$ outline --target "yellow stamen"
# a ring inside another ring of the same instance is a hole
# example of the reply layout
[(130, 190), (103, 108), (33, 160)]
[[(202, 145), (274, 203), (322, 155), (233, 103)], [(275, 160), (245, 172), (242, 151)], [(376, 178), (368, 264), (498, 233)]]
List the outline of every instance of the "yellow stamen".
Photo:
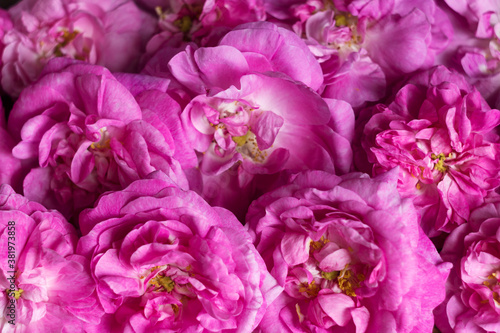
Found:
[[(101, 140), (97, 142), (93, 142), (90, 146), (90, 148), (95, 149), (109, 149), (110, 147), (110, 139), (105, 139), (106, 137), (107, 135), (105, 127), (100, 129), (101, 135)], [(103, 141), (104, 138), (105, 140)]]
[(164, 18), (163, 11), (162, 7), (160, 6), (156, 6), (155, 9), (156, 14), (162, 19)]
[(249, 142), (250, 131), (246, 131), (248, 132), (242, 136), (236, 136), (232, 137), (232, 139), (238, 146), (239, 147), (243, 146), (248, 140)]
[(322, 236), (319, 241), (312, 241), (311, 239), (310, 246), (310, 252), (312, 252), (320, 250), (330, 241), (329, 239), (325, 239), (324, 236)]
[(321, 272), (321, 276), (325, 279), (329, 281), (331, 281), (337, 278), (339, 274), (339, 271), (333, 271), (331, 272)]
[(302, 322), (304, 320), (304, 316), (301, 312), (299, 304), (297, 303), (295, 307), (296, 309), (297, 314), (299, 319), (299, 322)]
[(352, 273), (351, 271), (347, 269), (347, 264), (345, 268), (341, 271), (339, 276), (338, 278), (338, 282), (339, 288), (345, 292), (347, 296), (355, 297), (356, 295), (354, 291), (354, 287), (352, 282), (351, 281), (352, 277)]
[(500, 296), (497, 292), (493, 292), (492, 294), (496, 305), (499, 306), (500, 306)]
[(434, 165), (434, 169), (444, 173), (448, 170), (448, 165), (447, 167), (444, 163), (446, 159), (446, 156), (442, 153), (438, 154), (440, 155), (435, 155), (433, 152), (430, 157), (434, 160), (438, 159), (437, 163)]
[(174, 25), (178, 27), (184, 34), (190, 31), (190, 30), (192, 26), (192, 19), (188, 16), (183, 16), (183, 17), (175, 21), (174, 20)]
[(349, 264), (347, 264), (343, 270), (339, 274), (337, 278), (338, 284), (340, 289), (344, 291), (346, 295), (353, 297), (357, 296), (353, 289), (360, 288), (360, 282), (365, 280), (364, 274), (359, 274), (355, 277), (352, 272), (349, 268)]
[(69, 32), (69, 31), (65, 29), (61, 37), (62, 37), (62, 41), (55, 46), (53, 53), (56, 57), (60, 57), (65, 55), (62, 51), (62, 48), (65, 47), (74, 40), (79, 33), (78, 29), (73, 31), (74, 32)]
[(15, 290), (7, 289), (6, 288), (7, 295), (8, 295), (13, 292), (14, 293), (14, 297), (17, 301), (21, 296), (21, 294), (25, 291), (22, 289)]
[(347, 19), (345, 15), (335, 15), (334, 20), (335, 18), (335, 26), (339, 27), (343, 26), (347, 26)]
[(314, 280), (310, 283), (302, 283), (300, 289), (299, 287), (299, 292), (301, 293), (306, 292), (309, 297), (316, 297), (318, 294), (320, 290), (320, 287), (317, 285), (316, 284)]
[(151, 284), (157, 287), (161, 287), (162, 288), (168, 292), (171, 292), (175, 287), (175, 282), (168, 276), (157, 276), (151, 280), (150, 283)]

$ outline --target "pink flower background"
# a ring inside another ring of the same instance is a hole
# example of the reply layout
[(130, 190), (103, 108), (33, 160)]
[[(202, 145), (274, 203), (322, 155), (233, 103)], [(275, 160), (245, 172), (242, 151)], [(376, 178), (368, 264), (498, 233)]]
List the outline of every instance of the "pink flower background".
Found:
[(0, 323), (1, 332), (226, 332), (481, 333), (500, 332), (500, 131), (500, 2), (479, 0), (21, 0), (2, 3), (0, 18)]

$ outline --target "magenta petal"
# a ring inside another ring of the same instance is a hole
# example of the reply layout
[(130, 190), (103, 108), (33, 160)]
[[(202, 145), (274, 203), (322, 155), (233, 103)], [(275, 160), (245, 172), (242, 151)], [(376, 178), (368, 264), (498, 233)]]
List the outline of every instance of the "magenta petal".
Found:
[(169, 61), (168, 65), (171, 72), (177, 80), (193, 91), (197, 93), (205, 93), (205, 85), (203, 81), (200, 76), (200, 73), (198, 67), (194, 58), (194, 52), (191, 47), (187, 47), (185, 52), (181, 52), (176, 55)]
[(203, 48), (193, 51), (189, 46), (186, 51), (180, 53), (172, 58), (169, 63), (169, 68), (176, 79), (190, 89), (198, 93), (205, 93), (207, 89), (215, 87), (225, 89), (232, 85), (238, 85), (239, 78), (249, 71), (247, 62), (241, 52), (230, 46), (220, 46), (213, 48)]
[[(374, 61), (382, 66), (387, 73), (409, 73), (418, 69), (424, 64), (425, 58), (427, 51), (427, 40), (431, 27), (424, 13), (417, 8), (404, 17), (388, 16), (379, 22), (372, 30), (368, 31), (366, 36), (367, 46), (370, 56)], [(385, 47), (388, 45), (392, 47)]]
[(113, 250), (109, 250), (100, 257), (96, 264), (94, 272), (95, 276), (101, 280), (117, 294), (124, 296), (137, 296), (141, 294), (141, 287), (140, 282), (130, 269), (130, 267), (124, 266), (122, 262), (118, 259), (117, 251)]
[(333, 99), (344, 100), (354, 107), (358, 107), (362, 105), (367, 101), (377, 101), (385, 94), (386, 84), (386, 78), (384, 73), (378, 64), (369, 61), (361, 60), (358, 53), (351, 53), (348, 59), (335, 74), (334, 76), (325, 81), (326, 86), (322, 96)]
[(71, 180), (77, 184), (85, 180), (89, 175), (94, 168), (95, 164), (94, 160), (94, 156), (88, 149), (91, 143), (87, 141), (87, 142), (82, 144), (79, 148), (74, 157), (71, 166)]
[(303, 235), (290, 233), (291, 234), (285, 234), (281, 242), (281, 251), (285, 260), (288, 265), (297, 265), (303, 263), (307, 260), (309, 256), (309, 252), (310, 240), (307, 236)]
[[(275, 74), (268, 73), (266, 74), (252, 74), (246, 75), (241, 78), (242, 94), (249, 100), (255, 100), (262, 110), (268, 110), (273, 112), (282, 117), (286, 115), (286, 119), (291, 123), (296, 123), (302, 125), (317, 125), (326, 124), (330, 118), (330, 113), (326, 104), (319, 96), (316, 96), (305, 86), (292, 81), (285, 77)], [(308, 109), (309, 113), (305, 116), (302, 109)]]
[(251, 123), (252, 131), (256, 136), (257, 142), (259, 149), (263, 150), (267, 149), (271, 147), (280, 129), (284, 124), (284, 120), (281, 116), (277, 115), (271, 111), (265, 111), (261, 113), (252, 125)]
[[(304, 42), (294, 33), (269, 22), (254, 22), (241, 25), (224, 36), (219, 44), (224, 45), (230, 45), (236, 48), (242, 52), (261, 54), (266, 58), (273, 67), (274, 71), (285, 73), (293, 79), (302, 82), (314, 90), (318, 90), (323, 82), (323, 76), (319, 64)], [(250, 69), (255, 70), (259, 70), (262, 66)]]
[(237, 86), (240, 77), (249, 71), (248, 65), (242, 53), (238, 50), (230, 46), (222, 45), (214, 48), (200, 48), (194, 52), (194, 58), (200, 71), (200, 76), (207, 86), (208, 87), (219, 87), (223, 89), (227, 88), (232, 85)]
[(352, 261), (351, 257), (348, 250), (344, 249), (338, 249), (322, 259), (319, 265), (321, 270), (326, 272), (337, 271), (341, 271), (344, 267)]
[(339, 326), (344, 326), (348, 323), (351, 318), (351, 310), (354, 306), (354, 301), (349, 297), (345, 295), (341, 294), (330, 294), (328, 295), (319, 295), (317, 299), (321, 307), (330, 318)]
[(26, 142), (22, 141), (24, 142), (19, 142), (17, 145), (12, 148), (12, 155), (17, 158), (20, 159), (28, 159), (35, 158), (38, 156), (39, 144), (35, 142)]

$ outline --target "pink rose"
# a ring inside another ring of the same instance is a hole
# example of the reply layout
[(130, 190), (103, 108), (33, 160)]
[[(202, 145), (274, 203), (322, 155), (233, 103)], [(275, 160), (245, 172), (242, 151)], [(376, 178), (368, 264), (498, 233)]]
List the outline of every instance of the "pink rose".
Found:
[(468, 223), (458, 227), (449, 235), (441, 252), (443, 259), (453, 262), (454, 266), (447, 283), (447, 298), (435, 311), (437, 327), (444, 333), (493, 332), (500, 332), (500, 255), (499, 251), (500, 245), (500, 200), (498, 195), (488, 199), (486, 204), (472, 212)]
[(67, 222), (62, 215), (55, 211), (47, 211), (44, 207), (17, 194), (7, 185), (0, 185), (0, 246), (1, 250), (0, 269), (2, 278), (0, 284), (0, 306), (2, 313), (0, 320), (0, 328), (2, 332), (82, 332), (85, 325), (93, 325), (98, 323), (103, 313), (95, 294), (95, 284), (90, 275), (88, 258), (74, 253), (78, 237), (74, 227)]
[[(297, 35), (290, 31), (269, 22), (253, 22), (240, 25), (225, 34), (217, 45), (222, 46), (230, 46), (230, 48), (219, 47), (209, 52), (210, 49), (196, 50), (198, 47), (193, 43), (174, 43), (175, 39), (171, 39), (172, 43), (158, 51), (146, 65), (143, 72), (151, 75), (169, 78), (175, 81), (178, 80), (187, 88), (198, 93), (204, 92), (202, 88), (214, 89), (214, 87), (227, 88), (237, 80), (241, 75), (257, 72), (266, 72), (270, 71), (283, 73), (295, 80), (303, 83), (314, 90), (318, 90), (323, 82), (323, 75), (319, 64), (304, 42)], [(230, 66), (232, 73), (224, 70), (226, 66)], [(194, 82), (190, 81), (195, 78)]]
[(422, 216), (422, 228), (431, 237), (438, 235), (440, 231), (450, 232), (454, 228), (468, 220), (470, 211), (480, 206), (484, 201), (484, 197), (500, 184), (500, 146), (498, 136), (493, 129), (500, 123), (500, 111), (491, 109), (477, 91), (467, 85), (463, 77), (449, 71), (443, 67), (438, 67), (417, 76), (397, 92), (392, 103), (388, 106), (380, 105), (374, 108), (374, 114), (364, 128), (363, 146), (373, 167), (374, 174), (378, 174), (399, 166), (398, 190), (403, 197), (412, 199)]
[[(259, 192), (265, 192), (278, 181), (282, 173), (313, 169), (342, 173), (350, 172), (352, 160), (351, 142), (354, 129), (354, 112), (347, 102), (330, 99), (323, 99), (308, 86), (282, 73), (286, 72), (311, 84), (318, 84), (317, 76), (310, 73), (292, 70), (290, 59), (285, 56), (301, 45), (301, 41), (271, 24), (256, 23), (243, 26), (228, 34), (221, 43), (235, 44), (238, 48), (227, 45), (194, 50), (190, 47), (173, 57), (169, 64), (170, 71), (177, 81), (186, 87), (190, 95), (195, 96), (183, 110), (181, 117), (186, 134), (199, 157), (199, 168), (190, 173), (190, 184), (211, 204), (225, 207), (232, 210), (239, 217), (243, 217), (250, 201)], [(262, 44), (267, 31), (278, 41), (277, 47), (270, 52)], [(296, 57), (307, 69), (312, 58), (305, 47)], [(254, 43), (259, 47), (254, 50), (250, 48)], [(238, 42), (238, 35), (246, 42)], [(222, 192), (216, 188), (226, 188)], [(291, 43), (285, 43), (288, 37)]]
[(136, 181), (124, 190), (103, 195), (94, 209), (85, 210), (80, 217), (80, 224), (83, 235), (78, 246), (79, 253), (90, 258), (93, 277), (97, 283), (97, 293), (106, 314), (99, 326), (95, 327), (95, 332), (164, 332), (168, 331), (185, 332), (251, 332), (260, 321), (267, 307), (280, 289), (267, 271), (246, 230), (230, 212), (221, 208), (213, 208), (192, 191), (182, 191), (166, 178)]
[(54, 57), (67, 57), (86, 61), (93, 64), (104, 65), (112, 71), (134, 71), (146, 42), (153, 32), (154, 19), (143, 12), (131, 0), (23, 0), (9, 10), (14, 26), (3, 38), (4, 50), (2, 57), (3, 62), (2, 73), (2, 87), (13, 96), (18, 96), (23, 88), (37, 79), (45, 64)]
[[(135, 86), (126, 80), (127, 87), (119, 82), (108, 70), (102, 67), (65, 59), (55, 59), (46, 66), (44, 76), (35, 84), (25, 89), (14, 106), (9, 119), (9, 128), (19, 142), (13, 149), (13, 155), (31, 164), (31, 169), (24, 179), (24, 193), (29, 199), (40, 202), (51, 208), (56, 208), (68, 217), (78, 213), (81, 209), (92, 206), (99, 195), (105, 191), (122, 189), (135, 180), (143, 178), (153, 171), (162, 170), (182, 187), (187, 188), (188, 184), (179, 162), (174, 158), (175, 144), (170, 128), (178, 132), (180, 107), (176, 102), (165, 94), (149, 91), (148, 84), (158, 85), (158, 79), (141, 76), (131, 78)], [(153, 94), (157, 107), (153, 102), (149, 94)]]
[(263, 195), (250, 206), (246, 221), (258, 250), (262, 255), (269, 270), (284, 290), (270, 306), (260, 325), (261, 332), (416, 332), (431, 332), (433, 325), (432, 309), (444, 299), (444, 284), (451, 266), (442, 262), (434, 246), (419, 227), (418, 214), (410, 200), (401, 199), (396, 188), (396, 171), (371, 179), (367, 175), (356, 173), (340, 177), (320, 171), (309, 171), (298, 174), (290, 184)]
[[(454, 28), (457, 33), (456, 41), (448, 49), (449, 59), (443, 59), (445, 63), (451, 66), (457, 66), (459, 70), (465, 73), (467, 80), (477, 88), (488, 102), (495, 108), (500, 108), (500, 100), (499, 96), (500, 86), (500, 8), (497, 0), (490, 1), (472, 0), (456, 1), (444, 0), (449, 7), (449, 16), (454, 19)], [(467, 21), (468, 25), (463, 23)]]
[(164, 0), (135, 0), (156, 11), (159, 18), (158, 21), (159, 33), (152, 37), (147, 46), (149, 53), (156, 52), (160, 46), (172, 46), (172, 41), (192, 41), (203, 46), (214, 46), (218, 41), (226, 32), (239, 25), (247, 22), (262, 21), (266, 19), (266, 15), (263, 5), (263, 0)]
[(292, 24), (293, 30), (303, 38), (321, 65), (324, 76), (324, 88), (320, 92), (325, 97), (345, 100), (355, 108), (362, 106), (368, 101), (377, 101), (385, 95), (386, 80), (391, 83), (403, 74), (430, 67), (433, 63), (435, 55), (443, 51), (453, 35), (453, 29), (445, 13), (431, 0), (406, 1), (344, 0), (325, 1), (311, 0), (300, 2), (294, 0), (280, 1), (267, 1), (267, 8), (270, 13), (288, 24)]
[(323, 83), (323, 77), (320, 66), (312, 53), (304, 42), (293, 32), (269, 22), (254, 22), (252, 23), (243, 24), (228, 32), (221, 40), (218, 45), (224, 45), (231, 46), (239, 50), (245, 58), (249, 66), (249, 70), (261, 72), (272, 71), (284, 73), (294, 80), (299, 81), (316, 91), (319, 90)]

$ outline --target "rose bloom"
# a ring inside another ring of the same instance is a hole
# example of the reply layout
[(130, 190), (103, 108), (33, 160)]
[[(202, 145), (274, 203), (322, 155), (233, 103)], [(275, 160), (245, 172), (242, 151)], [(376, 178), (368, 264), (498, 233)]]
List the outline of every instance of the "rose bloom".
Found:
[(289, 184), (263, 195), (250, 206), (246, 221), (257, 249), (262, 255), (269, 270), (284, 290), (268, 309), (259, 327), (261, 332), (431, 332), (433, 325), (432, 309), (444, 299), (445, 283), (450, 267), (449, 263), (443, 263), (434, 246), (419, 227), (418, 214), (410, 200), (400, 198), (396, 188), (397, 174), (396, 170), (371, 180), (366, 174), (354, 173), (340, 177), (321, 171), (309, 171), (301, 173)]
[(398, 190), (403, 197), (412, 199), (422, 215), (422, 228), (431, 237), (438, 235), (442, 231), (449, 232), (454, 228), (468, 220), (470, 211), (483, 203), (485, 196), (500, 184), (500, 150), (499, 139), (494, 129), (500, 122), (500, 111), (490, 108), (475, 88), (471, 88), (460, 75), (453, 73), (442, 67), (437, 67), (415, 77), (397, 92), (392, 103), (387, 106), (381, 104), (374, 108), (373, 115), (364, 128), (362, 143), (370, 161), (373, 165), (373, 173), (378, 174), (399, 166)]
[[(31, 200), (38, 201), (50, 208), (55, 208), (69, 218), (87, 207), (91, 207), (99, 195), (105, 191), (122, 189), (135, 180), (143, 178), (153, 171), (162, 170), (185, 189), (188, 185), (180, 164), (174, 157), (175, 151), (174, 138), (168, 126), (179, 133), (180, 120), (177, 115), (180, 111), (179, 105), (165, 94), (158, 96), (157, 92), (150, 93), (153, 88), (161, 85), (158, 79), (146, 77), (123, 77), (126, 86), (122, 84), (105, 68), (68, 59), (59, 58), (51, 61), (45, 69), (45, 75), (35, 84), (25, 89), (15, 104), (8, 121), (9, 128), (19, 142), (13, 149), (13, 156), (25, 160), (31, 167), (23, 182), (24, 194)], [(182, 135), (176, 135), (176, 139), (181, 147)]]
[(472, 332), (483, 333), (500, 331), (500, 197), (493, 195), (486, 204), (472, 212), (468, 223), (457, 227), (448, 237), (441, 252), (442, 258), (454, 264), (447, 285), (447, 298), (435, 311), (437, 327), (444, 333), (467, 333)]
[(74, 252), (78, 238), (74, 227), (67, 222), (62, 215), (55, 211), (49, 211), (39, 204), (29, 200), (14, 192), (10, 185), (0, 185), (0, 241), (1, 255), (0, 270), (2, 278), (0, 280), (0, 306), (2, 310), (0, 317), (0, 328), (2, 332), (82, 332), (85, 325), (98, 323), (103, 312), (95, 295), (95, 284), (90, 275), (88, 259)]
[[(310, 88), (322, 84), (318, 65), (303, 42), (296, 35), (269, 23), (260, 22), (242, 26), (227, 34), (218, 47), (193, 49), (188, 46), (185, 51), (174, 56), (169, 63), (171, 73), (190, 95), (194, 96), (183, 110), (181, 116), (183, 127), (199, 157), (199, 166), (196, 171), (201, 179), (202, 195), (209, 203), (226, 207), (239, 214), (245, 211), (251, 198), (285, 172), (297, 172), (308, 169), (317, 169), (341, 173), (350, 172), (352, 160), (351, 142), (354, 128), (354, 114), (350, 105), (342, 101), (322, 98)], [(273, 38), (276, 47), (269, 51), (264, 46), (266, 32)], [(312, 72), (292, 67), (294, 58), (307, 69), (312, 68)], [(218, 187), (225, 187), (228, 191), (211, 191)], [(194, 177), (189, 177), (192, 187)], [(286, 56), (293, 53), (295, 57)]]
[(5, 47), (2, 57), (3, 62), (2, 73), (2, 88), (13, 96), (18, 96), (23, 88), (38, 78), (45, 64), (54, 57), (67, 57), (105, 66), (112, 71), (134, 71), (145, 44), (153, 32), (154, 26), (154, 19), (140, 10), (132, 0), (24, 0), (8, 10), (13, 22), (13, 29), (8, 30), (2, 40)]
[(203, 46), (214, 46), (225, 33), (238, 25), (249, 22), (261, 21), (265, 20), (266, 16), (262, 0), (151, 0), (135, 0), (145, 6), (156, 11), (158, 18), (158, 28), (159, 32), (150, 39), (147, 46), (147, 53), (154, 54), (160, 47), (171, 46), (180, 41), (192, 41)]
[[(180, 84), (186, 91), (195, 93), (192, 97), (202, 93), (206, 93), (206, 89), (213, 90), (214, 88), (223, 89), (229, 88), (231, 84), (237, 85), (237, 79), (242, 75), (257, 72), (281, 72), (296, 81), (300, 81), (315, 91), (319, 89), (323, 82), (323, 75), (319, 64), (304, 42), (293, 32), (269, 22), (254, 22), (240, 25), (225, 34), (218, 43), (219, 46), (231, 46), (231, 48), (220, 47), (208, 52), (209, 48), (204, 48), (200, 51), (195, 51), (198, 47), (193, 43), (181, 43), (164, 47), (153, 56), (144, 67), (143, 73), (154, 76), (164, 77)], [(172, 60), (179, 52), (180, 54)]]
[(281, 290), (267, 271), (263, 261), (253, 245), (249, 235), (239, 221), (228, 210), (210, 206), (194, 192), (180, 190), (169, 179), (157, 172), (158, 178), (136, 181), (122, 191), (106, 193), (102, 196), (94, 209), (85, 210), (80, 216), (80, 224), (83, 235), (78, 246), (78, 253), (90, 258), (92, 274), (97, 284), (97, 294), (106, 313), (101, 323), (93, 329), (98, 332), (251, 332), (260, 321), (268, 305)]
[(500, 108), (500, 100), (499, 96), (500, 84), (500, 9), (498, 1), (465, 0), (463, 1), (444, 0), (450, 9), (448, 15), (454, 19), (454, 29), (459, 35), (455, 43), (449, 47), (450, 59), (445, 59), (445, 63), (454, 66), (466, 75), (466, 77), (471, 84), (475, 85), (489, 103), (496, 108)]
[(298, 1), (294, 0), (282, 1), (266, 1), (266, 8), (270, 14), (290, 24), (295, 32), (305, 40), (312, 52), (321, 64), (325, 79), (325, 86), (321, 96), (345, 100), (356, 108), (370, 101), (377, 101), (385, 95), (386, 80), (390, 83), (403, 74), (432, 66), (436, 54), (442, 52), (453, 35), (453, 29), (445, 13), (432, 1), (427, 0), (405, 1), (348, 1), (344, 0), (324, 1), (318, 0)]

